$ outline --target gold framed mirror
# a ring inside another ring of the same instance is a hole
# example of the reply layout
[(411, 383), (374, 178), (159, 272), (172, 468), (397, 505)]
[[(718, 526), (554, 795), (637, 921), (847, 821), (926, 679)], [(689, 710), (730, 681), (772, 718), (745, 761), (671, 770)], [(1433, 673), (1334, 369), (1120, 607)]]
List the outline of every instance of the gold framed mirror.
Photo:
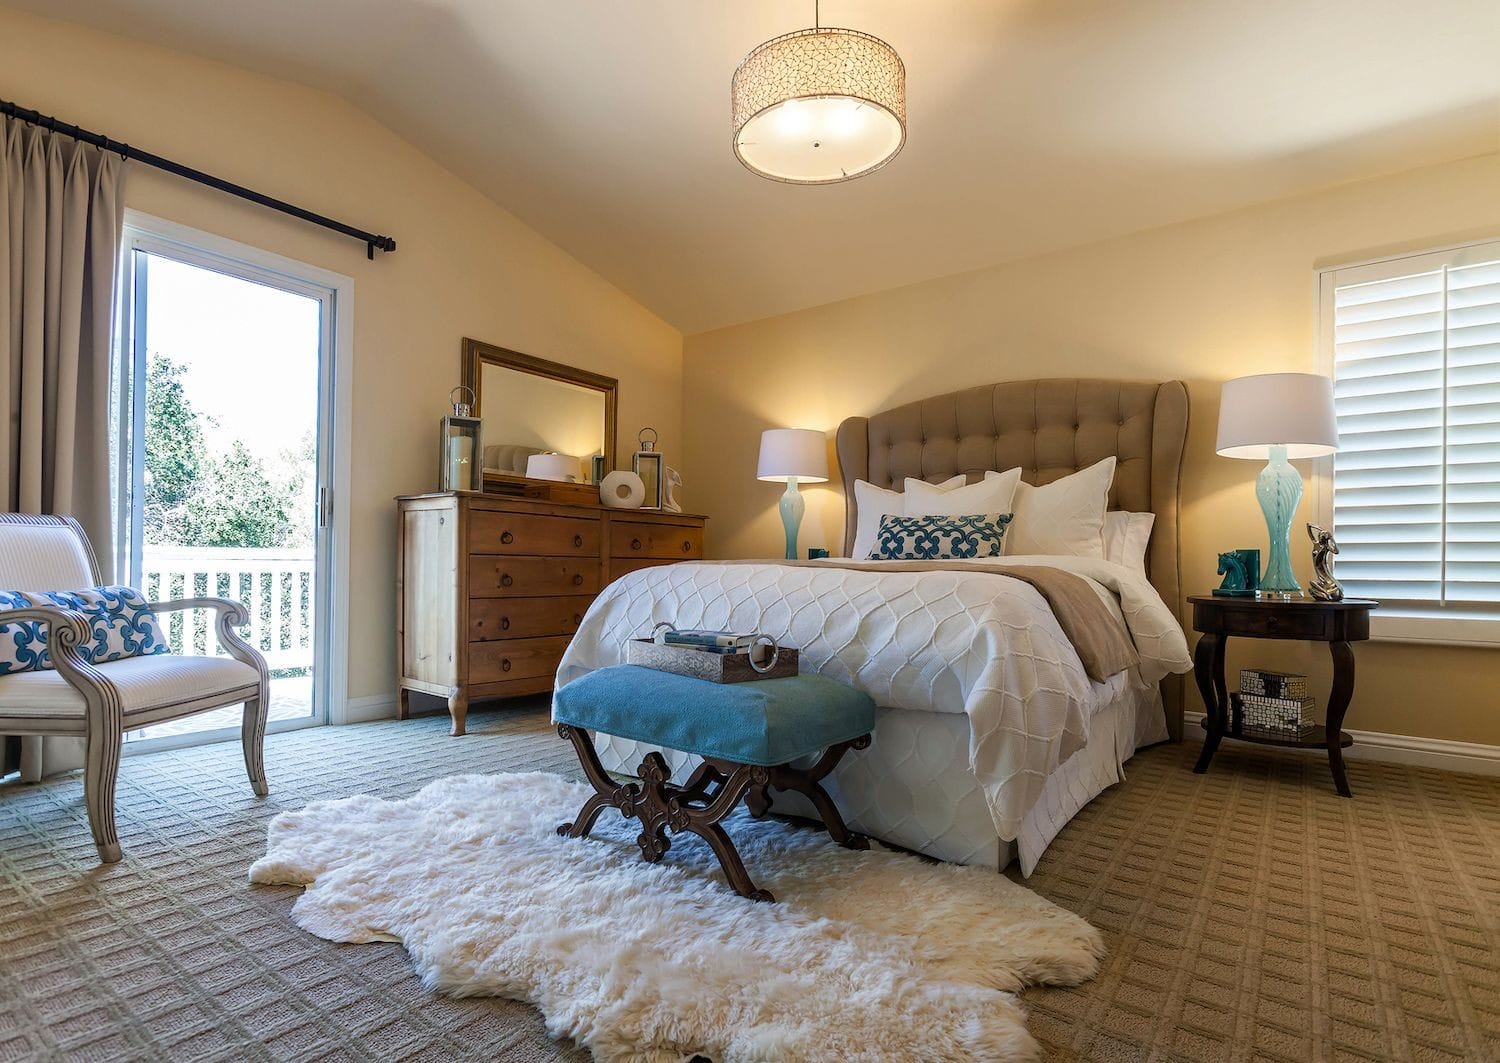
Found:
[(577, 471), (571, 482), (590, 485), (615, 468), (618, 380), (465, 337), (462, 346), (462, 380), (474, 393), (473, 415), (480, 418), (486, 487), (539, 478), (528, 474), (528, 468), (550, 480), (567, 480), (575, 458)]

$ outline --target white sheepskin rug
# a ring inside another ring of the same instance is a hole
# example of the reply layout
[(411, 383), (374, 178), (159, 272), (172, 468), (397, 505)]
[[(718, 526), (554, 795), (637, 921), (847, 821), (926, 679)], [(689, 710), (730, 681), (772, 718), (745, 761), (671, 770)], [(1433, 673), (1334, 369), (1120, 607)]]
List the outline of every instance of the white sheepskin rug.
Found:
[(701, 1054), (721, 1063), (793, 1060), (1031, 1060), (1040, 1054), (1013, 993), (1028, 984), (1077, 984), (1093, 976), (1104, 950), (1099, 933), (1087, 923), (991, 870), (932, 864), (896, 850), (845, 851), (820, 831), (771, 819), (755, 823), (742, 813), (726, 823), (756, 884), (773, 891), (777, 903), (752, 903), (730, 891), (708, 846), (693, 835), (676, 836), (662, 864), (644, 864), (634, 841), (640, 825), (607, 808), (589, 840), (558, 837), (555, 826), (572, 819), (592, 789), (553, 774), (532, 773), (446, 777), (399, 802), (362, 797), (313, 804), (270, 823), (267, 855), (249, 869), (254, 883), (305, 885), (291, 916), (304, 930), (337, 942), (400, 941), (429, 989), (456, 996), (495, 995), (527, 1001), (542, 1010), (551, 1036), (574, 1038), (602, 1062), (677, 1063)]

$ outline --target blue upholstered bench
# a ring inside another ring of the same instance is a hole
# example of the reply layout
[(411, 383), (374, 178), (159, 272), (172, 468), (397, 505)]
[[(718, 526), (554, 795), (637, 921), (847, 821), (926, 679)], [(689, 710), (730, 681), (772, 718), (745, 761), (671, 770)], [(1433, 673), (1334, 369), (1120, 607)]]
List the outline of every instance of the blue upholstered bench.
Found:
[[(737, 684), (719, 684), (632, 665), (621, 665), (593, 671), (561, 687), (553, 697), (553, 718), (561, 736), (572, 741), (594, 793), (585, 803), (575, 820), (557, 828), (562, 836), (586, 837), (604, 808), (612, 806), (641, 821), (643, 830), (637, 840), (646, 862), (658, 862), (670, 847), (667, 831), (696, 833), (712, 846), (732, 887), (741, 895), (757, 900), (774, 900), (770, 893), (754, 886), (731, 839), (719, 824), (743, 799), (752, 816), (760, 818), (771, 809), (771, 789), (799, 791), (814, 804), (833, 840), (849, 848), (868, 848), (868, 838), (849, 832), (832, 800), (820, 784), (847, 751), (868, 746), (876, 711), (869, 696), (822, 676), (806, 675)], [(638, 767), (639, 782), (618, 783), (603, 770), (589, 732), (601, 732), (698, 755), (704, 759), (684, 784), (673, 784), (664, 757), (652, 751)], [(818, 754), (811, 767), (795, 768), (792, 763)]]

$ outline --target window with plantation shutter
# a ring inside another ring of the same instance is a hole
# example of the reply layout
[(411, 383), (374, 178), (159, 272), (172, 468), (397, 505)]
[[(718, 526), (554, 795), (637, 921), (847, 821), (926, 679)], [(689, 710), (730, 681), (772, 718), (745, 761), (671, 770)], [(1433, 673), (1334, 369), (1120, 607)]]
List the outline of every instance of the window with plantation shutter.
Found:
[(1500, 619), (1500, 242), (1324, 272), (1322, 280), (1325, 330), (1329, 335), (1341, 447), (1333, 459), (1332, 517), (1339, 548), (1337, 572), (1349, 595), (1380, 599), (1383, 612), (1419, 618), (1486, 620)]

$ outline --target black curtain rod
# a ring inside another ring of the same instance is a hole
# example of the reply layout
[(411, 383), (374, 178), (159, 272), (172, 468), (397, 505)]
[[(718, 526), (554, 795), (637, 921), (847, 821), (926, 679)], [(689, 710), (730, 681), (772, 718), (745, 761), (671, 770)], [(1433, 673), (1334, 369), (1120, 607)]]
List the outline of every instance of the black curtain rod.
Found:
[(394, 252), (397, 242), (391, 237), (368, 232), (171, 160), (23, 107), (8, 101), (0, 100), (0, 114), (61, 134), (141, 163), (356, 239), (365, 244), (368, 258), (373, 259), (375, 250)]

